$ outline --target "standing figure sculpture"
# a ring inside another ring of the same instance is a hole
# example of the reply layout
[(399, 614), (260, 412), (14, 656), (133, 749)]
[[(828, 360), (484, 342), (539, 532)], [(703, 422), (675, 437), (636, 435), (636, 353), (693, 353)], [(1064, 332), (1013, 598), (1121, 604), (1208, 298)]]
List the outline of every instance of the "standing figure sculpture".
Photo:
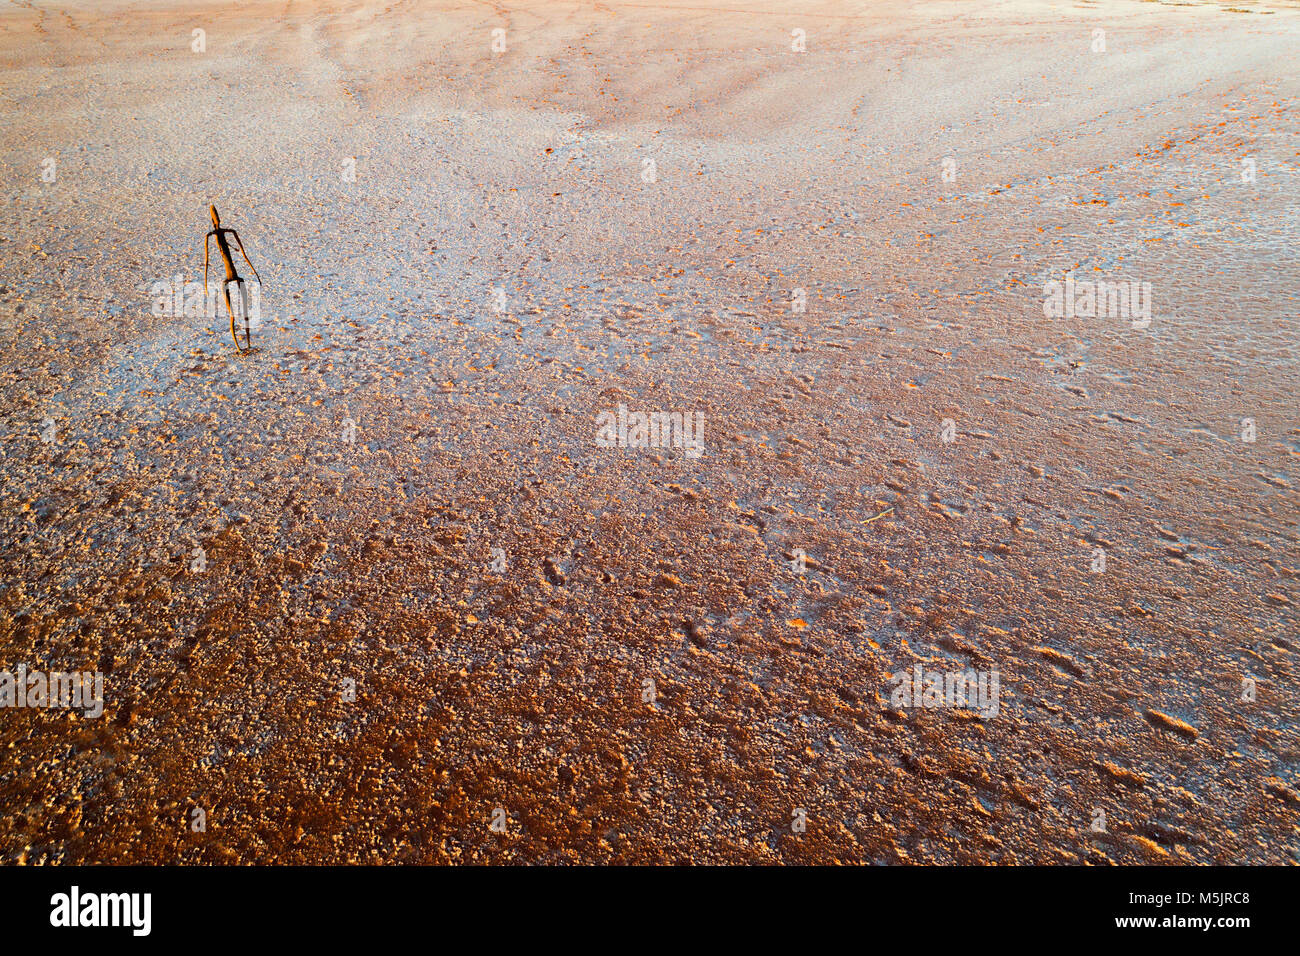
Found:
[[(219, 215), (214, 205), (209, 205), (209, 211), (214, 228), (205, 235), (204, 246), (204, 295), (207, 300), (209, 252), (208, 240), (215, 237), (218, 250), (225, 265), (226, 275), (222, 283), (222, 289), (230, 320), (231, 335), (237, 350), (241, 352), (251, 350), (251, 318), (245, 280), (236, 271), (226, 236), (233, 236), (242, 254), (260, 285), (260, 276), (247, 255), (237, 231), (221, 227)], [(242, 345), (237, 328), (235, 311), (232, 305), (230, 285), (235, 284), (243, 335)]]

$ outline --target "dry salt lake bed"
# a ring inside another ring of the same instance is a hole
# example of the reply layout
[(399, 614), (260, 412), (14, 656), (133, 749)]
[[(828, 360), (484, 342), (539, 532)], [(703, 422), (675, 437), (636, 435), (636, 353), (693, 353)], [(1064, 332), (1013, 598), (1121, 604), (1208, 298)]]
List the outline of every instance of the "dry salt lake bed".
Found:
[[(0, 7), (0, 375), (0, 669), (101, 674), (103, 714), (40, 704), (0, 708), (0, 858), (7, 862), (456, 862), (1293, 863), (1300, 859), (1297, 706), (1300, 440), (1296, 241), (1300, 6), (1130, 2), (882, 3), (212, 3), (36, 1)], [(186, 283), (199, 282), (209, 202), (241, 236), (264, 282), (251, 354), (235, 354), (223, 315), (185, 315)], [(927, 694), (927, 678), (969, 674), (982, 708)], [(636, 415), (652, 415), (656, 440), (638, 448)]]

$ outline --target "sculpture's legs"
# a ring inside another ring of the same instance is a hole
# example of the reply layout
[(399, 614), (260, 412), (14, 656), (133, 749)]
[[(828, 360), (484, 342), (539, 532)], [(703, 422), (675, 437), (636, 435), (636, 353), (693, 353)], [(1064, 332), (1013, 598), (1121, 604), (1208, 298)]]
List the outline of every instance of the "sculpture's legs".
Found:
[[(246, 297), (244, 293), (243, 280), (238, 278), (226, 280), (223, 284), (223, 291), (230, 320), (231, 337), (238, 352), (251, 351), (251, 330)], [(243, 344), (241, 344), (236, 314), (232, 304), (230, 288), (233, 283), (240, 303), (238, 325), (242, 326)]]

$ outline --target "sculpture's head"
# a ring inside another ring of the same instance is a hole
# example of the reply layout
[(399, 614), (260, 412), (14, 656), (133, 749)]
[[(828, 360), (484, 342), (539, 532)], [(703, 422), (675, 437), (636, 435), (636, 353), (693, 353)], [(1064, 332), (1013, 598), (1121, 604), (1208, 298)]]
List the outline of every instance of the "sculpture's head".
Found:
[(216, 209), (215, 205), (210, 205), (209, 208), (210, 215), (214, 228), (220, 228), (220, 222), (219, 215)]

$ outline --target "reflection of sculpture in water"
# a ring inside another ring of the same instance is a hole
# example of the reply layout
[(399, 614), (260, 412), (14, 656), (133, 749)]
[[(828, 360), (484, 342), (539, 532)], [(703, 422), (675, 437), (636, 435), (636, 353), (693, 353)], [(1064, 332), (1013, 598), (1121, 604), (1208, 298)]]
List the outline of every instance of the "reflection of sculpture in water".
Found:
[[(214, 205), (209, 205), (209, 211), (214, 228), (205, 235), (204, 250), (205, 263), (204, 270), (204, 291), (206, 299), (208, 280), (209, 239), (215, 236), (217, 247), (225, 266), (226, 276), (221, 285), (230, 319), (231, 336), (238, 351), (251, 350), (251, 334), (249, 306), (245, 280), (236, 272), (226, 236), (233, 236), (242, 254), (260, 285), (260, 276), (247, 255), (237, 231), (221, 227), (219, 215)], [(240, 314), (243, 336), (242, 345), (236, 326), (236, 317), (230, 294), (230, 284), (234, 282), (240, 306)]]

